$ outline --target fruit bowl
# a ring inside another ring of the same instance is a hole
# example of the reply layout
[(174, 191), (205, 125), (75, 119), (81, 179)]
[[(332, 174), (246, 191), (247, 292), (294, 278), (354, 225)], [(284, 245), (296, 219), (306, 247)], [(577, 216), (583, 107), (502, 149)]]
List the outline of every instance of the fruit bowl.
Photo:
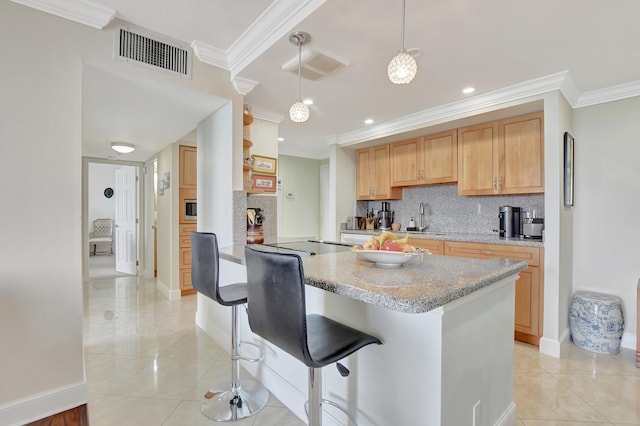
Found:
[(385, 268), (397, 268), (409, 262), (417, 257), (421, 257), (424, 253), (422, 251), (409, 253), (379, 250), (354, 250), (354, 251), (370, 262), (374, 262), (377, 266)]

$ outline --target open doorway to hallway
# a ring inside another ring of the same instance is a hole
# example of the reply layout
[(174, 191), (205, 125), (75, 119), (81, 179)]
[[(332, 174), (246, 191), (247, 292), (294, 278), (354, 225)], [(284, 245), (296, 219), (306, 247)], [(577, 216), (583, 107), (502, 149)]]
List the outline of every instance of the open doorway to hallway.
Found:
[(141, 165), (113, 161), (93, 159), (85, 159), (86, 169), (86, 190), (84, 199), (85, 207), (84, 224), (88, 238), (83, 250), (86, 261), (86, 278), (93, 280), (97, 279), (137, 275), (140, 257), (139, 252), (141, 205), (141, 188), (138, 177), (140, 173)]

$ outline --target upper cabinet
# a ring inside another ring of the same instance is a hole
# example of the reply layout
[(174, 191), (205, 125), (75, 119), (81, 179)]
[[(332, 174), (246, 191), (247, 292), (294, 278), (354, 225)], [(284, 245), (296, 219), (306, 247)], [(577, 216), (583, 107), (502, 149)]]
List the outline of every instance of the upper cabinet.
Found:
[(391, 186), (409, 186), (448, 183), (455, 183), (457, 179), (457, 132), (454, 130), (422, 137), (406, 141), (391, 143), (390, 148), (390, 178)]
[(356, 151), (356, 196), (357, 200), (375, 200), (400, 199), (402, 195), (402, 188), (392, 188), (390, 184), (389, 173), (389, 144), (375, 147)]
[(179, 168), (180, 174), (179, 178), (180, 178), (179, 184), (180, 188), (197, 188), (197, 147), (179, 145), (179, 152), (180, 164)]
[(543, 114), (540, 112), (458, 129), (458, 194), (463, 195), (527, 194), (544, 192), (544, 165)]

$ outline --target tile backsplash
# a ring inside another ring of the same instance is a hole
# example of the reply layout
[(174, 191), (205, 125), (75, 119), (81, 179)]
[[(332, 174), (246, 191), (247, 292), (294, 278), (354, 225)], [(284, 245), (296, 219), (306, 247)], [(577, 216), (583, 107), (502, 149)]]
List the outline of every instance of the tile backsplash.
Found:
[[(403, 188), (403, 200), (390, 200), (391, 210), (395, 212), (395, 222), (401, 224), (401, 230), (405, 230), (411, 218), (415, 220), (417, 226), (420, 226), (419, 206), (421, 202), (425, 204), (424, 213), (424, 221), (430, 231), (487, 234), (497, 233), (499, 223), (498, 219), (499, 207), (504, 206), (512, 206), (527, 209), (533, 206), (538, 206), (541, 212), (539, 216), (544, 217), (544, 194), (488, 196), (459, 196), (457, 192), (457, 184), (443, 185), (412, 187)], [(363, 216), (373, 208), (375, 213), (381, 209), (381, 201), (358, 201), (356, 215)]]

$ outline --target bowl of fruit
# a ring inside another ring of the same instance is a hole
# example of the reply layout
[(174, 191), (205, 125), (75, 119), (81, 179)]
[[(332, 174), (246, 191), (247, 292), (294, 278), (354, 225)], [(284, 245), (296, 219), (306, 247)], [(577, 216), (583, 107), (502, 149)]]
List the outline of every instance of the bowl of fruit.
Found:
[(417, 257), (421, 257), (425, 253), (422, 249), (414, 247), (408, 244), (409, 233), (405, 238), (398, 238), (393, 232), (385, 232), (364, 242), (362, 246), (355, 246), (351, 249), (367, 260), (376, 264), (377, 266), (387, 268), (397, 268), (409, 262)]

